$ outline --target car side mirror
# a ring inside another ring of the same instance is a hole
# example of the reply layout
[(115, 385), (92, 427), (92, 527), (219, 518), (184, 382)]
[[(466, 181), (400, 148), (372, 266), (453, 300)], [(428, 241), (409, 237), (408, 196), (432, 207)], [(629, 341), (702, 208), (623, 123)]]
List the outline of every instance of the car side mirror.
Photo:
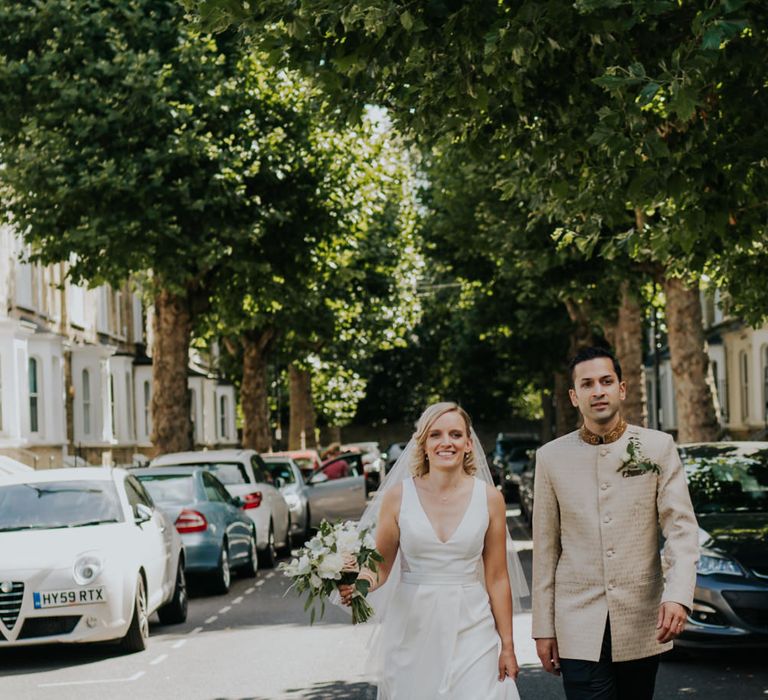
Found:
[(329, 477), (323, 472), (319, 472), (312, 477), (308, 483), (311, 485), (319, 484), (328, 481)]
[(241, 498), (238, 496), (234, 496), (231, 500), (232, 504), (237, 508), (241, 508), (245, 505), (245, 501)]
[(134, 506), (134, 517), (136, 525), (140, 525), (152, 519), (153, 513), (152, 509), (144, 504), (140, 503)]

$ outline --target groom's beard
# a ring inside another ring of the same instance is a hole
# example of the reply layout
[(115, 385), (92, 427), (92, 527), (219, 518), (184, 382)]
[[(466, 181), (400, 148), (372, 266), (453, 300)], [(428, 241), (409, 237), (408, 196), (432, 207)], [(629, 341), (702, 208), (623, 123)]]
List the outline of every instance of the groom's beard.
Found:
[(595, 423), (601, 425), (605, 425), (610, 423), (615, 420), (620, 411), (618, 406), (609, 413), (603, 413), (596, 415), (591, 416), (591, 420)]

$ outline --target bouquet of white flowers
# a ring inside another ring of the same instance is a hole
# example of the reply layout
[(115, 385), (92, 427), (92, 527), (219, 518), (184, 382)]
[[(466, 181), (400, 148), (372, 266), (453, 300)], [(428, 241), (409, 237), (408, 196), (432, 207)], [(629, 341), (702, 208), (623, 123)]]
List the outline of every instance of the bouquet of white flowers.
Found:
[(320, 525), (318, 532), (298, 553), (298, 557), (280, 567), (285, 575), (294, 580), (290, 588), (295, 588), (299, 594), (308, 593), (304, 611), (311, 609), (311, 625), (316, 617), (315, 599), (320, 601), (320, 618), (324, 615), (326, 599), (342, 584), (354, 585), (356, 589), (351, 602), (353, 624), (367, 621), (374, 611), (365, 599), (371, 583), (364, 578), (357, 578), (362, 567), (374, 573), (383, 558), (375, 548), (375, 541), (368, 529), (359, 531), (355, 523), (348, 521), (333, 525), (324, 520)]

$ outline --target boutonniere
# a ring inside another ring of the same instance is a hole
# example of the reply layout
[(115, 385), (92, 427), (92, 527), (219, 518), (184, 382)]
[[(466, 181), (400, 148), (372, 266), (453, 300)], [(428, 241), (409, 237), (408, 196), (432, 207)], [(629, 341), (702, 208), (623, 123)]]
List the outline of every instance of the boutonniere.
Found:
[(622, 463), (618, 470), (625, 478), (644, 474), (649, 472), (661, 474), (661, 466), (647, 458), (643, 453), (640, 445), (639, 438), (634, 436), (629, 438), (629, 440), (626, 451), (622, 457)]

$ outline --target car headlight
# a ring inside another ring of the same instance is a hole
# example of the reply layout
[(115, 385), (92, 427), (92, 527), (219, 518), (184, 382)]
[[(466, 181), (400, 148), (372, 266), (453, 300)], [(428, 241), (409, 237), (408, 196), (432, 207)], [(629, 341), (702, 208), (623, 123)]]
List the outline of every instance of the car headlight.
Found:
[(721, 574), (740, 576), (745, 576), (744, 571), (738, 563), (731, 559), (719, 555), (715, 553), (704, 550), (700, 554), (699, 561), (697, 565), (697, 573), (704, 575)]
[(73, 577), (76, 583), (80, 585), (86, 585), (92, 582), (96, 579), (103, 569), (104, 563), (102, 558), (98, 554), (89, 553), (80, 556), (76, 561), (73, 568)]

